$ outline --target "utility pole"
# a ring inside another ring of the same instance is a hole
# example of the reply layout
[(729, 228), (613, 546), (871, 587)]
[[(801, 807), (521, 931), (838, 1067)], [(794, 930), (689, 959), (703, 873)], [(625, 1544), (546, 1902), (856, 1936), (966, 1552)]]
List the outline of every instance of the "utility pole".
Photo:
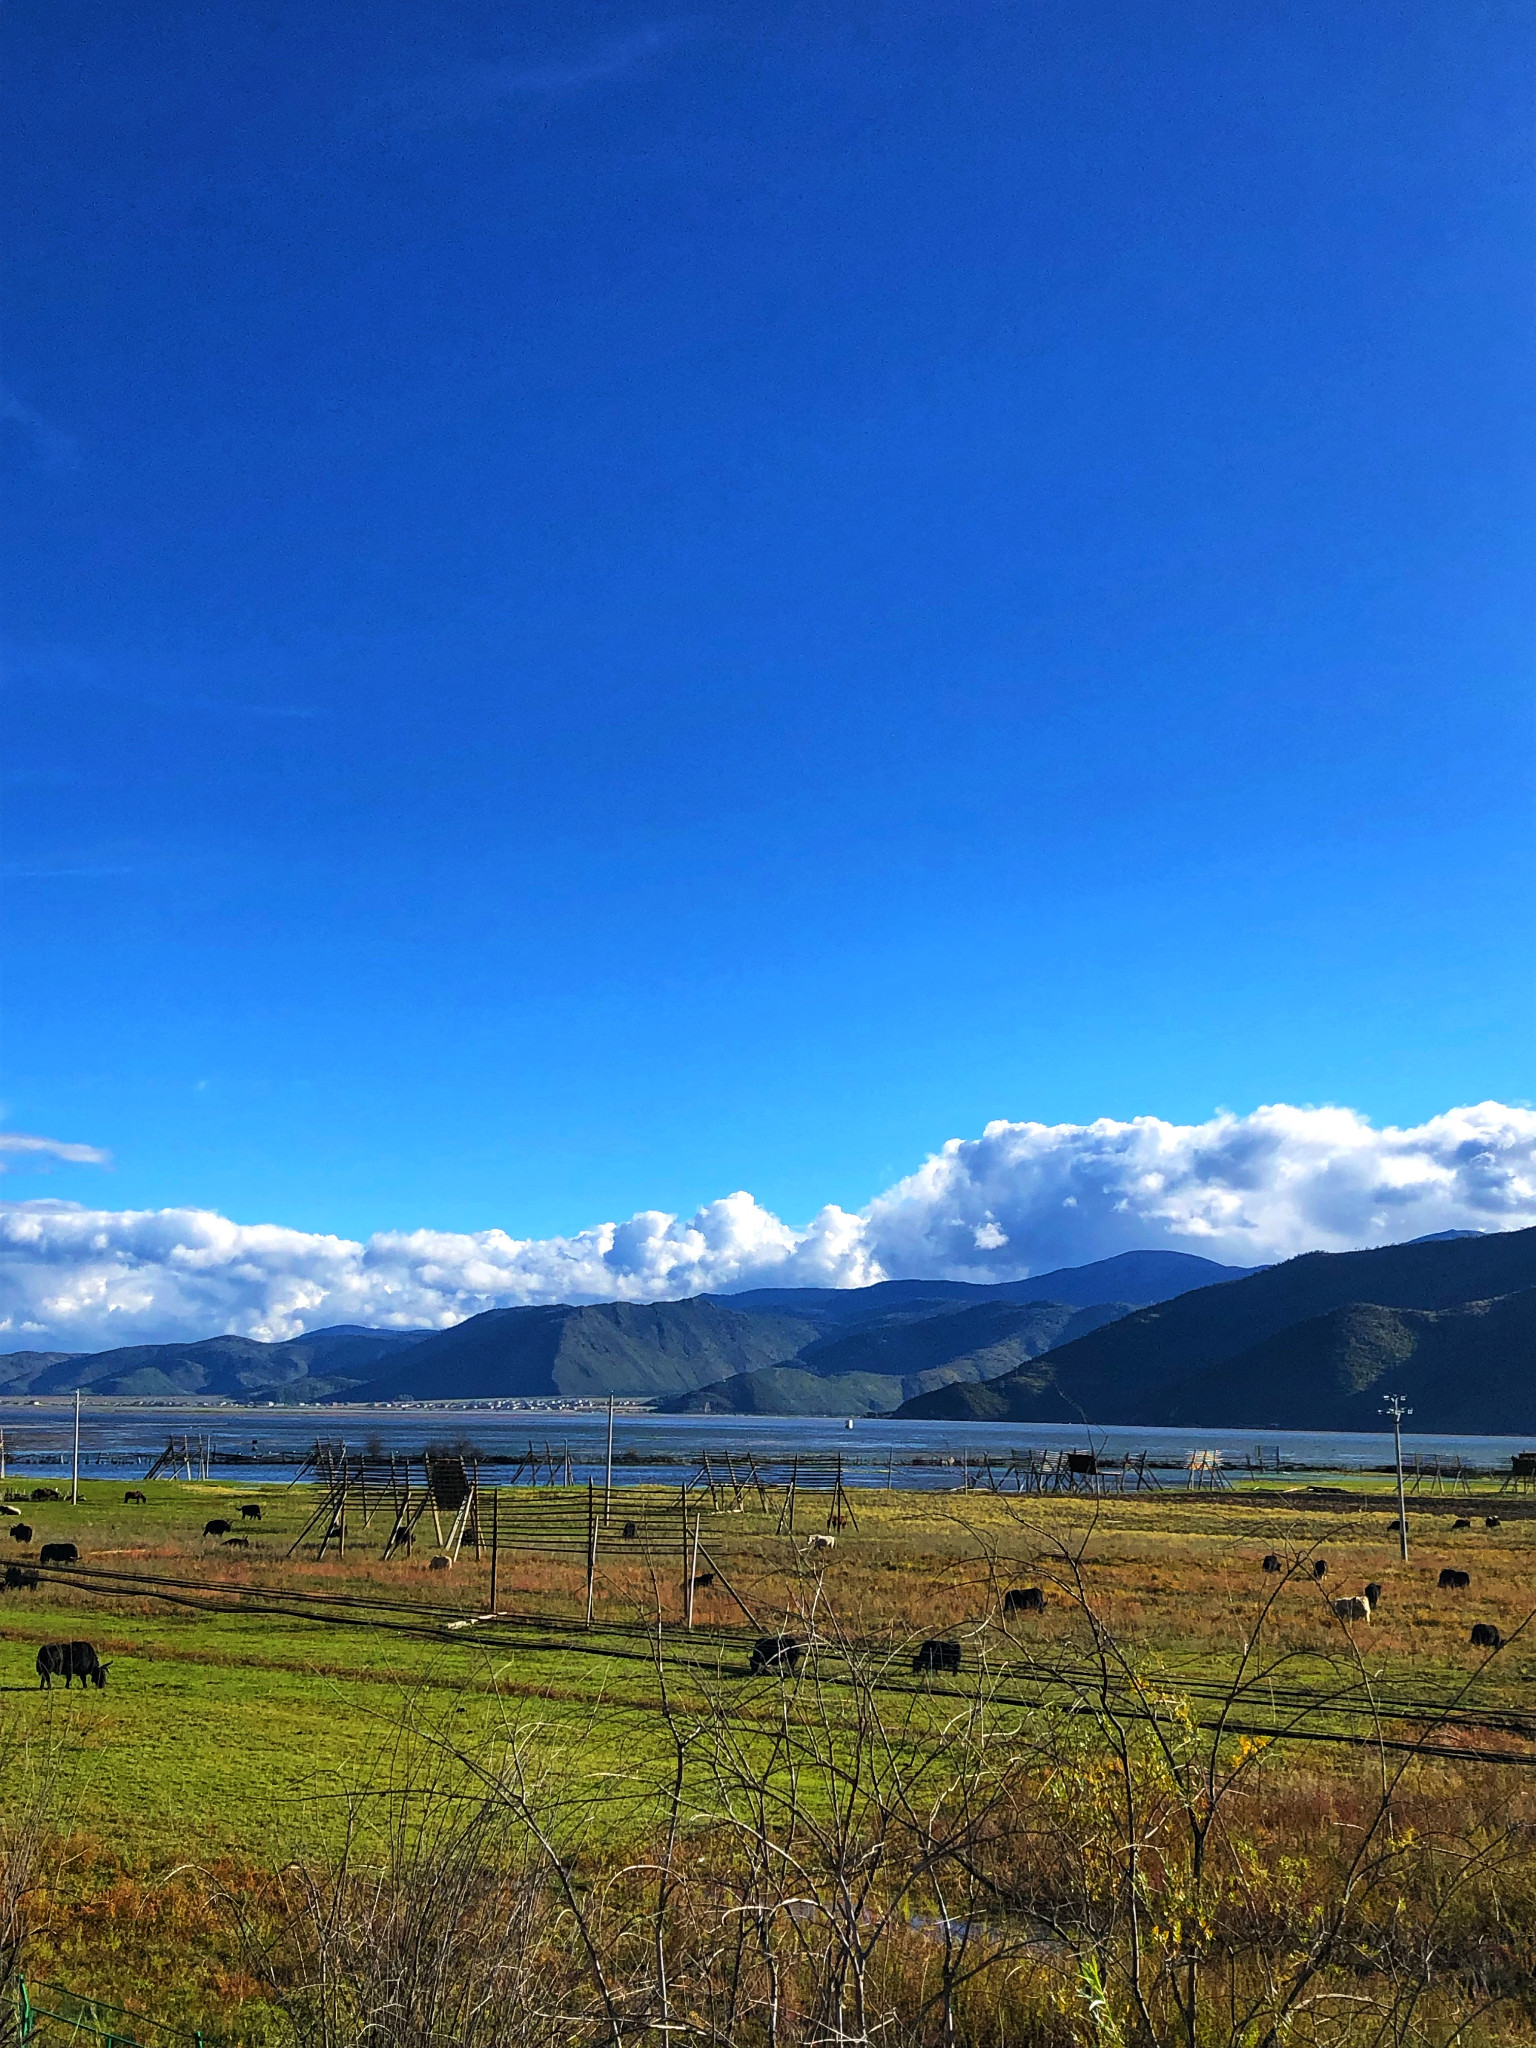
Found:
[(74, 1394), (74, 1413), (72, 1479), (71, 1505), (78, 1505), (79, 1462), (80, 1448), (80, 1422), (81, 1390), (77, 1387)]
[(1404, 1484), (1403, 1457), (1401, 1436), (1403, 1418), (1413, 1413), (1402, 1394), (1390, 1394), (1383, 1398), (1383, 1411), (1391, 1420), (1394, 1434), (1396, 1486), (1399, 1513), (1398, 1526), (1401, 1560), (1406, 1563), (1409, 1557)]
[(605, 1488), (603, 1519), (605, 1528), (611, 1517), (611, 1500), (613, 1477), (614, 1412), (614, 1397), (610, 1394), (607, 1403), (607, 1442)]

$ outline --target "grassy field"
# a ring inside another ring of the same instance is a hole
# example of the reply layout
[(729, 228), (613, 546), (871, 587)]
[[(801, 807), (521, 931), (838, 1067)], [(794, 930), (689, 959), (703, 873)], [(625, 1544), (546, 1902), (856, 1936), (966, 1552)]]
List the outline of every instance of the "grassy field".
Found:
[[(729, 1715), (769, 1743), (784, 1688), (744, 1674), (754, 1627), (720, 1582), (697, 1593), (693, 1635), (683, 1630), (682, 1544), (600, 1547), (595, 1606), (600, 1629), (585, 1633), (585, 1560), (502, 1549), (497, 1606), (526, 1620), (488, 1624), (489, 1556), (434, 1573), (427, 1548), (385, 1565), (375, 1529), (342, 1560), (285, 1555), (315, 1505), (309, 1491), (166, 1481), (149, 1486), (147, 1506), (123, 1505), (122, 1482), (90, 1481), (79, 1505), (21, 1502), (35, 1541), (9, 1546), (21, 1564), (45, 1541), (75, 1541), (84, 1566), (182, 1580), (174, 1598), (58, 1580), (0, 1596), (0, 1686), (7, 1743), (53, 1770), (52, 1820), (62, 1839), (37, 1898), (33, 1968), (77, 1987), (254, 2040), (262, 2036), (255, 1982), (230, 1934), (230, 1899), (260, 1900), (283, 1862), (335, 1854), (360, 1788), (376, 1785), (412, 1722), (472, 1755), (517, 1744), (555, 1795), (579, 1788), (611, 1849), (654, 1828), (675, 1748), (676, 1715)], [(1523, 1712), (1536, 1674), (1536, 1635), (1520, 1634), (1536, 1600), (1536, 1519), (1454, 1532), (1448, 1512), (1410, 1513), (1411, 1561), (1402, 1565), (1388, 1519), (1314, 1495), (1257, 1500), (1175, 1492), (1093, 1501), (901, 1493), (855, 1495), (856, 1520), (826, 1553), (804, 1547), (826, 1515), (804, 1502), (793, 1542), (759, 1511), (703, 1517), (704, 1549), (764, 1628), (820, 1638), (828, 1683), (861, 1656), (899, 1702), (904, 1741), (921, 1746), (978, 1686), (1044, 1711), (1106, 1652), (1164, 1695), (1224, 1682), (1252, 1652), (1261, 1602), (1272, 1597), (1263, 1654), (1285, 1685), (1319, 1694), (1364, 1686), (1394, 1702), (1456, 1699), (1460, 1711)], [(40, 1691), (32, 1664), (40, 1642), (87, 1638), (113, 1666), (105, 1691)], [(390, 1603), (323, 1617), (206, 1609), (253, 1588)], [(912, 1691), (912, 1642), (941, 1634), (963, 1644), (963, 1677)], [(1345, 1629), (1328, 1603), (1375, 1580), (1385, 1592), (1372, 1624)], [(1536, 1746), (1505, 1720), (1494, 1734), (1459, 1728), (1438, 1739), (1522, 1756)], [(260, 1503), (248, 1551), (201, 1536), (204, 1522)], [(1003, 1622), (1001, 1592), (1020, 1583), (1045, 1589), (1045, 1612)], [(1467, 1642), (1472, 1620), (1494, 1622), (1513, 1642), (1492, 1661)], [(1259, 1569), (1268, 1551), (1302, 1563), (1280, 1584)], [(1436, 1590), (1443, 1564), (1471, 1571), (1469, 1592)], [(1313, 1725), (1336, 1732), (1357, 1725), (1322, 1706)], [(1319, 1747), (1305, 1761), (1319, 1783), (1334, 1766)], [(1309, 1577), (1314, 1555), (1330, 1567), (1321, 1589)], [(1016, 1675), (1027, 1666), (1036, 1690), (1019, 1695)]]

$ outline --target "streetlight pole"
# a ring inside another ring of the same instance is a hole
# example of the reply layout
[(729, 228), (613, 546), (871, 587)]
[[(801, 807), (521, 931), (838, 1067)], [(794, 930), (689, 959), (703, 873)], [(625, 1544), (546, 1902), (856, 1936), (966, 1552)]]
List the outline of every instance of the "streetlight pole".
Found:
[(1383, 1411), (1391, 1420), (1394, 1433), (1396, 1485), (1399, 1514), (1398, 1525), (1401, 1561), (1408, 1562), (1408, 1544), (1401, 1435), (1403, 1419), (1413, 1412), (1401, 1394), (1390, 1394), (1383, 1398)]

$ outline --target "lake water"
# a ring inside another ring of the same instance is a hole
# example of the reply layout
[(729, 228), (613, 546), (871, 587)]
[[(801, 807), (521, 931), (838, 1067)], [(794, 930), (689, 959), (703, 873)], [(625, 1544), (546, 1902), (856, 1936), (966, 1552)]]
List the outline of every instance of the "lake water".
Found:
[[(781, 1476), (793, 1459), (844, 1458), (846, 1482), (944, 1489), (962, 1484), (963, 1472), (940, 1460), (1005, 1466), (1015, 1453), (1088, 1449), (1109, 1458), (1146, 1454), (1154, 1466), (1181, 1468), (1192, 1451), (1219, 1452), (1222, 1466), (1245, 1474), (1251, 1460), (1299, 1474), (1378, 1467), (1391, 1463), (1392, 1436), (1361, 1433), (1214, 1431), (860, 1419), (852, 1427), (822, 1418), (662, 1416), (620, 1409), (615, 1419), (615, 1454), (625, 1478), (675, 1482), (707, 1452), (714, 1463), (751, 1454), (765, 1475)], [(82, 1470), (142, 1475), (174, 1434), (207, 1440), (211, 1474), (288, 1481), (317, 1438), (418, 1457), (428, 1444), (465, 1445), (493, 1463), (488, 1480), (510, 1482), (513, 1463), (534, 1448), (563, 1464), (568, 1451), (573, 1479), (580, 1484), (603, 1470), (607, 1423), (603, 1410), (507, 1410), (469, 1404), (410, 1409), (143, 1407), (100, 1401), (83, 1404), (81, 1426)], [(54, 1476), (69, 1459), (74, 1416), (69, 1402), (0, 1402), (0, 1421), (8, 1474)], [(1505, 1471), (1514, 1452), (1536, 1447), (1521, 1437), (1404, 1435), (1406, 1459)]]

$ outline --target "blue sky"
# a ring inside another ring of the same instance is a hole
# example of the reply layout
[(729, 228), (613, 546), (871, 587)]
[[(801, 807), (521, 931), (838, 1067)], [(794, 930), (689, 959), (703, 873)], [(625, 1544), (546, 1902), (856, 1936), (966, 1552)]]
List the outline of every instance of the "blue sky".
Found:
[(1051, 1122), (1340, 1101), (1381, 1122), (1531, 1094), (1531, 14), (1512, 5), (1072, 6), (606, 7), (66, 5), (16, 0), (5, 16), (5, 857), (4, 1116), (13, 1127), (111, 1150), (111, 1169), (18, 1154), (6, 1193), (129, 1207), (190, 1203), (321, 1232), (424, 1225), (548, 1234), (747, 1188), (781, 1217), (862, 1203), (942, 1141), (1000, 1117)]

